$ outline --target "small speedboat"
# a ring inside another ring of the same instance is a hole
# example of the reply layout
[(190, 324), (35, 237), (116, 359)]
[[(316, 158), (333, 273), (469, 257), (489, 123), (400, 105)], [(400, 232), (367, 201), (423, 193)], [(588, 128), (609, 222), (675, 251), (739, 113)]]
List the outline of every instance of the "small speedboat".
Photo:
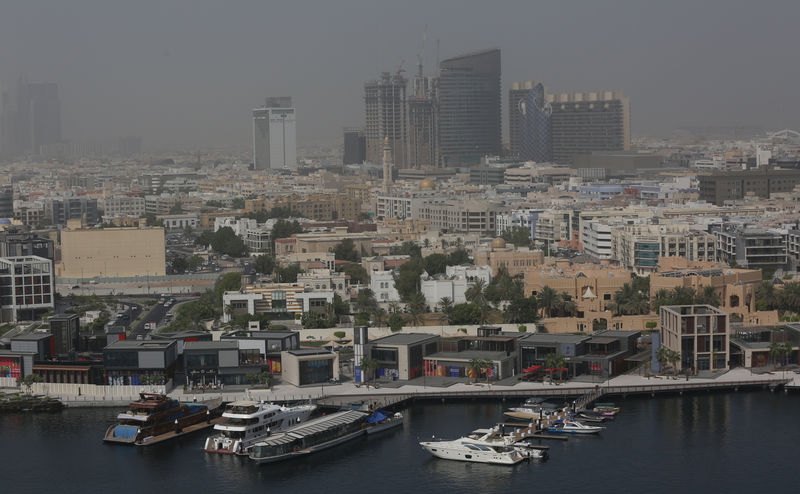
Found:
[(612, 416), (604, 415), (603, 413), (592, 410), (582, 410), (577, 413), (578, 417), (591, 421), (597, 421), (601, 422), (615, 418)]
[(613, 417), (620, 413), (621, 409), (612, 403), (596, 403), (594, 407), (593, 411), (597, 412), (605, 416)]
[(553, 425), (548, 428), (548, 432), (553, 433), (578, 434), (596, 434), (605, 429), (605, 427), (588, 425), (574, 421), (557, 420)]

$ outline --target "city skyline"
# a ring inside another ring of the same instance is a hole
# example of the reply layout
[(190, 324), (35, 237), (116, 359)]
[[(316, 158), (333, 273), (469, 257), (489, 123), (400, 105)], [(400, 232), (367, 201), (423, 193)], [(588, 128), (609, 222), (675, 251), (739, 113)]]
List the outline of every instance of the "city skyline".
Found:
[[(293, 94), (298, 113), (298, 144), (339, 141), (342, 126), (363, 126), (363, 82), (384, 71), (395, 72), (401, 65), (409, 79), (428, 24), (423, 61), (426, 74), (435, 73), (437, 60), (494, 46), (503, 50), (503, 140), (508, 141), (506, 94), (513, 80), (542, 80), (564, 92), (605, 88), (622, 90), (632, 101), (632, 127), (634, 135), (664, 135), (679, 127), (748, 125), (773, 130), (799, 127), (795, 116), (784, 112), (782, 102), (792, 97), (791, 83), (799, 69), (781, 62), (791, 58), (790, 22), (799, 7), (791, 3), (769, 9), (749, 5), (725, 6), (726, 18), (718, 16), (720, 3), (643, 6), (631, 2), (610, 10), (593, 4), (531, 6), (511, 2), (499, 8), (473, 4), (468, 10), (480, 29), (463, 29), (463, 19), (453, 15), (451, 5), (395, 7), (355, 1), (342, 6), (317, 5), (311, 18), (293, 6), (260, 6), (234, 11), (217, 5), (176, 2), (161, 8), (154, 3), (129, 7), (89, 9), (90, 1), (68, 8), (53, 3), (48, 9), (22, 4), (10, 6), (0, 23), (0, 84), (9, 89), (20, 76), (59, 84), (64, 139), (83, 142), (140, 134), (151, 147), (250, 146), (249, 110), (267, 94)], [(764, 80), (762, 67), (786, 66), (781, 80)], [(535, 30), (526, 29), (530, 15), (508, 16), (508, 12), (528, 12), (539, 20)], [(559, 19), (570, 18), (569, 36), (563, 37)], [(282, 23), (278, 19), (303, 19), (297, 23)], [(766, 26), (756, 36), (751, 26)], [(267, 29), (252, 29), (259, 22)]]

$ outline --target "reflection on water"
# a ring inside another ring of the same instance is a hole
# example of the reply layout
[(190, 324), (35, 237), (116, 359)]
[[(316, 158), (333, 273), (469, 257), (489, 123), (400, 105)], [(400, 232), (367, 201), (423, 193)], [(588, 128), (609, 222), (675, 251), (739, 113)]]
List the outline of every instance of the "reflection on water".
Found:
[[(258, 465), (243, 457), (203, 453), (204, 433), (145, 448), (104, 444), (100, 438), (113, 421), (118, 409), (71, 409), (55, 415), (0, 415), (0, 446), (12, 468), (5, 469), (3, 492), (54, 492), (55, 481), (59, 492), (101, 492), (138, 493), (151, 490), (158, 492), (243, 492), (282, 489), (301, 492), (323, 489), (327, 492), (363, 491), (482, 492), (508, 492), (513, 490), (584, 491), (590, 488), (596, 494), (629, 491), (653, 492), (760, 491), (765, 478), (780, 493), (794, 488), (791, 472), (785, 472), (786, 459), (793, 457), (799, 434), (795, 425), (800, 408), (800, 396), (757, 392), (621, 399), (622, 413), (599, 437), (570, 437), (568, 441), (547, 441), (551, 460), (523, 462), (515, 466), (497, 466), (435, 459), (417, 444), (432, 437), (451, 439), (502, 420), (502, 411), (517, 402), (421, 403), (406, 411), (404, 428), (362, 438), (329, 450), (292, 461)], [(764, 423), (770, 424), (774, 433), (765, 434)]]

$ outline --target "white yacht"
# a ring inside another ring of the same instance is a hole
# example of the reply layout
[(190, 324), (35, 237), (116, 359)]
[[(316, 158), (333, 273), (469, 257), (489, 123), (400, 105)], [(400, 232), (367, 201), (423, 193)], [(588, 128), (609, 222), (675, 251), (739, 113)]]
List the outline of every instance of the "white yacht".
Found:
[(483, 444), (467, 438), (460, 438), (450, 441), (419, 442), (422, 447), (436, 457), (446, 459), (481, 463), (514, 465), (528, 458), (515, 447)]
[(558, 420), (547, 430), (551, 433), (585, 434), (596, 434), (605, 429), (605, 427), (587, 425), (580, 422), (565, 420)]
[(461, 440), (476, 444), (481, 444), (491, 446), (503, 446), (515, 448), (526, 457), (536, 459), (543, 459), (548, 457), (548, 446), (541, 446), (525, 442), (515, 442), (510, 435), (501, 434), (497, 428), (489, 429), (477, 429)]
[(238, 401), (228, 404), (222, 415), (223, 421), (215, 425), (214, 429), (218, 433), (207, 438), (205, 442), (204, 451), (211, 453), (247, 455), (250, 447), (261, 439), (307, 420), (316, 409), (316, 405), (303, 405), (288, 407), (270, 403), (250, 401)]

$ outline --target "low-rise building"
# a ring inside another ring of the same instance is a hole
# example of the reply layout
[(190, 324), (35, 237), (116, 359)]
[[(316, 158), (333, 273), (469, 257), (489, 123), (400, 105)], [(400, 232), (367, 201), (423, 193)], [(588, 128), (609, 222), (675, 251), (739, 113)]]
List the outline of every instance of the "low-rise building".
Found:
[(296, 386), (322, 384), (339, 379), (339, 358), (338, 353), (322, 349), (297, 349), (281, 352), (282, 372), (282, 382)]
[(370, 288), (374, 294), (377, 301), (380, 302), (398, 302), (400, 299), (399, 293), (396, 288), (393, 273), (393, 271), (370, 271)]
[(705, 232), (690, 229), (687, 224), (635, 224), (611, 227), (611, 257), (617, 261), (621, 266), (634, 271), (641, 275), (646, 275), (657, 270), (659, 257), (683, 257), (690, 261), (715, 261), (715, 237)]
[(493, 240), (489, 246), (485, 246), (477, 249), (473, 252), (474, 263), (478, 266), (490, 266), (492, 273), (497, 273), (502, 267), (512, 276), (516, 276), (524, 273), (528, 270), (544, 264), (544, 253), (539, 250), (533, 250), (526, 248), (518, 248), (507, 246), (505, 241), (499, 237)]
[(754, 227), (747, 225), (728, 224), (714, 231), (717, 242), (716, 254), (719, 261), (732, 265), (753, 269), (781, 269), (787, 267), (789, 259), (786, 235), (778, 230)]
[(694, 374), (703, 371), (728, 371), (730, 356), (730, 319), (728, 314), (714, 307), (706, 305), (687, 305), (685, 306), (662, 306), (659, 313), (660, 325), (660, 345), (680, 354), (680, 359), (677, 363), (677, 370)]
[(164, 384), (173, 378), (177, 359), (177, 343), (173, 340), (120, 340), (105, 347), (103, 352), (105, 372), (104, 381), (111, 385), (139, 385), (149, 383)]
[(6, 257), (0, 258), (0, 321), (5, 322), (22, 319), (33, 320), (41, 313), (54, 309), (54, 291), (53, 264), (51, 260), (36, 256)]
[(260, 360), (251, 361), (246, 353), (241, 352), (236, 341), (197, 341), (185, 343), (183, 356), (186, 385), (192, 387), (212, 384), (237, 385), (248, 384), (248, 374), (259, 374), (264, 369)]
[[(407, 334), (397, 334), (373, 340), (369, 343), (370, 356), (378, 362), (376, 373), (376, 378), (386, 378), (392, 380), (407, 380), (422, 376), (424, 372), (424, 357), (436, 353), (439, 348), (440, 335), (409, 333)], [(361, 374), (357, 365), (357, 377)]]
[(295, 331), (272, 331), (248, 330), (227, 333), (220, 337), (220, 341), (235, 341), (238, 346), (241, 358), (245, 359), (249, 365), (255, 362), (261, 363), (273, 373), (282, 373), (281, 358), (281, 352), (300, 349), (299, 333)]
[(168, 230), (184, 230), (188, 228), (194, 229), (198, 227), (199, 223), (199, 218), (197, 214), (191, 213), (184, 213), (182, 214), (176, 214), (158, 215), (156, 218), (161, 221), (164, 228)]

